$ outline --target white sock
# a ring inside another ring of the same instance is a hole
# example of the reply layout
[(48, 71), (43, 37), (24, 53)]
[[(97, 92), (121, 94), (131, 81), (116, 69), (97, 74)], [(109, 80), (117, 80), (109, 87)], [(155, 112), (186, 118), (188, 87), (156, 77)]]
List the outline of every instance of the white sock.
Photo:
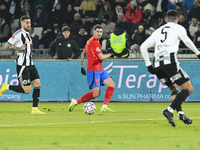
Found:
[(77, 100), (75, 100), (74, 104), (77, 105), (78, 105)]
[(184, 112), (182, 111), (178, 111), (178, 117), (180, 114), (184, 114)]
[(107, 105), (103, 104), (102, 107), (103, 108), (107, 107)]
[(167, 108), (167, 109), (169, 112), (174, 113), (174, 110), (170, 107)]
[(7, 85), (6, 89), (7, 87), (7, 90), (9, 90), (9, 86), (11, 85)]
[(32, 107), (32, 109), (38, 109), (38, 107)]

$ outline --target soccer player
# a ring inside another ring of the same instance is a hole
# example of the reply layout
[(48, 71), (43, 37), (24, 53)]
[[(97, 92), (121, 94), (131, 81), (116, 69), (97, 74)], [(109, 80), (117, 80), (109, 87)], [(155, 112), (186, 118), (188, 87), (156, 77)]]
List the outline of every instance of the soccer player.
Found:
[[(156, 74), (159, 80), (163, 83), (167, 85), (171, 91), (172, 99), (173, 100), (171, 104), (168, 108), (163, 110), (162, 113), (167, 119), (170, 124), (175, 127), (175, 124), (173, 120), (173, 114), (174, 110), (177, 110), (180, 120), (187, 124), (192, 124), (192, 120), (185, 116), (182, 110), (181, 105), (186, 99), (193, 91), (193, 88), (189, 79), (189, 77), (185, 71), (181, 67), (177, 59), (177, 54), (180, 40), (182, 40), (188, 48), (194, 52), (200, 60), (200, 53), (193, 43), (187, 35), (186, 30), (183, 26), (177, 24), (178, 20), (178, 16), (177, 11), (173, 10), (169, 10), (166, 15), (166, 24), (162, 26), (155, 31), (153, 33), (141, 46), (141, 52), (145, 61), (148, 71), (153, 74)], [(155, 47), (154, 56), (154, 62), (152, 66), (148, 54), (147, 49), (154, 46)], [(181, 91), (178, 91), (178, 86), (181, 86)]]
[(0, 96), (6, 91), (8, 90), (12, 90), (19, 93), (23, 93), (27, 94), (31, 92), (31, 84), (32, 84), (34, 88), (32, 97), (33, 99), (33, 105), (32, 109), (31, 114), (47, 114), (43, 112), (42, 112), (38, 109), (38, 105), (40, 94), (40, 89), (41, 85), (39, 75), (37, 70), (33, 63), (32, 58), (32, 41), (30, 36), (29, 31), (31, 28), (31, 21), (30, 17), (26, 16), (22, 16), (20, 19), (21, 27), (21, 29), (17, 30), (8, 41), (5, 46), (5, 48), (9, 50), (13, 50), (17, 51), (17, 58), (16, 60), (17, 64), (16, 68), (19, 82), (19, 85), (8, 85), (7, 83), (3, 83), (3, 84), (0, 90)]
[(111, 110), (108, 106), (113, 94), (115, 86), (115, 84), (109, 74), (104, 70), (103, 69), (102, 65), (102, 61), (110, 57), (111, 57), (115, 56), (111, 53), (107, 54), (102, 54), (102, 49), (99, 40), (102, 36), (103, 32), (103, 27), (98, 24), (93, 27), (93, 35), (87, 42), (85, 46), (84, 50), (81, 55), (81, 73), (86, 76), (86, 72), (84, 68), (84, 61), (87, 54), (87, 62), (88, 60), (87, 69), (87, 77), (88, 85), (92, 92), (89, 92), (84, 95), (78, 99), (77, 100), (73, 99), (72, 99), (70, 104), (69, 107), (69, 111), (73, 111), (74, 107), (80, 103), (89, 101), (90, 100), (96, 98), (100, 96), (100, 86), (105, 85), (107, 86), (107, 90), (106, 90), (104, 102), (102, 108), (99, 110), (102, 112), (106, 112), (111, 111), (109, 112), (114, 112), (114, 110)]

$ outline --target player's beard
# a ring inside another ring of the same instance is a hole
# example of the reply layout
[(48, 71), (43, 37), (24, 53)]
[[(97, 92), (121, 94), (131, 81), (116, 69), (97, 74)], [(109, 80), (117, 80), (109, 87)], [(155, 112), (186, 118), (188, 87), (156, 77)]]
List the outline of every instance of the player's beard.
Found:
[(28, 32), (30, 31), (30, 27), (29, 29), (25, 27), (24, 26), (24, 30)]

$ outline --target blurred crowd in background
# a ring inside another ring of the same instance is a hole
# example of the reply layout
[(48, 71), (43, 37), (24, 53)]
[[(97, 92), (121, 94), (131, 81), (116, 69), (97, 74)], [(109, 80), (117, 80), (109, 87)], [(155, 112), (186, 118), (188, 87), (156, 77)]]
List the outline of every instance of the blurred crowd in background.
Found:
[[(70, 38), (73, 38), (81, 49), (84, 48), (86, 42), (92, 35), (91, 29), (95, 25), (100, 23), (103, 27), (103, 35), (100, 41), (107, 40), (109, 35), (115, 30), (116, 26), (122, 28), (128, 35), (127, 41), (129, 44), (128, 48), (139, 52), (139, 47), (145, 39), (149, 37), (155, 29), (159, 28), (161, 25), (165, 24), (165, 15), (168, 10), (172, 9), (177, 10), (179, 19), (178, 25), (179, 24), (185, 27), (188, 35), (197, 47), (200, 48), (200, 0), (0, 0), (0, 43), (7, 42), (8, 38), (17, 30), (20, 28), (19, 18), (24, 15), (31, 17), (32, 27), (30, 33), (33, 40), (33, 48), (37, 50), (42, 43), (43, 48), (49, 49), (49, 45), (58, 37), (63, 35), (61, 30), (63, 26), (69, 26), (71, 31)], [(181, 48), (185, 47), (184, 43), (180, 43)]]

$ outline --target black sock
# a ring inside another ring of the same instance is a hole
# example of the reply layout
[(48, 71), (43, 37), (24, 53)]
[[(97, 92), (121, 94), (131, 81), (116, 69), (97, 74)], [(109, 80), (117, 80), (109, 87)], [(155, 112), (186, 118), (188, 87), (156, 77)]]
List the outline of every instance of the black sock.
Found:
[(40, 96), (40, 87), (35, 87), (33, 91), (33, 96), (32, 94), (33, 100), (33, 107), (38, 107), (38, 104)]
[(190, 95), (190, 93), (188, 89), (184, 89), (182, 90), (181, 91), (181, 92), (177, 94), (176, 98), (174, 100), (170, 106), (172, 108), (177, 110), (181, 108), (182, 101), (183, 102), (184, 102), (186, 98)]
[(24, 93), (24, 92), (23, 88), (19, 85), (15, 86), (17, 85), (9, 85), (9, 90), (12, 90), (19, 93)]
[(180, 106), (176, 108), (177, 114), (179, 111), (183, 111), (182, 110), (181, 104)]
[[(171, 92), (171, 96), (175, 96), (176, 94), (176, 97), (179, 91), (178, 90), (174, 90)], [(183, 110), (182, 109), (181, 104), (180, 106), (176, 108), (177, 113), (178, 112)], [(173, 101), (172, 100), (172, 102), (173, 102)]]

